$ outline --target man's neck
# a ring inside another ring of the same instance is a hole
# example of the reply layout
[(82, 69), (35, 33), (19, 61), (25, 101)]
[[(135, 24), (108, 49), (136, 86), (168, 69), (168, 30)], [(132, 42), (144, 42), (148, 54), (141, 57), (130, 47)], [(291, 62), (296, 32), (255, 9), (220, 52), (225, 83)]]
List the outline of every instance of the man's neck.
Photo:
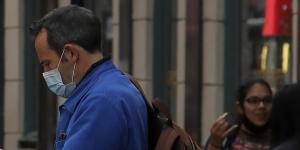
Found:
[(77, 67), (79, 68), (78, 71), (78, 75), (77, 82), (76, 81), (77, 85), (83, 78), (88, 71), (91, 67), (94, 64), (98, 61), (103, 59), (104, 57), (102, 53), (100, 52), (95, 53), (91, 54), (87, 53), (87, 54), (82, 56), (81, 63), (82, 65)]
[(102, 60), (104, 57), (102, 53), (95, 53), (97, 54), (93, 54), (89, 57), (90, 59), (90, 60), (88, 64), (90, 64), (87, 66), (91, 66), (89, 68), (94, 64), (100, 60)]

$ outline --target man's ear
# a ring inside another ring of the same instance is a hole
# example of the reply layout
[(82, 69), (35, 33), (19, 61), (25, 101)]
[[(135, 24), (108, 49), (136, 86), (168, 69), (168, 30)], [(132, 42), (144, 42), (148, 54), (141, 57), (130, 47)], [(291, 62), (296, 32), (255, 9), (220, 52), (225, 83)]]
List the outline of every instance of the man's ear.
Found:
[(241, 103), (239, 103), (241, 102), (237, 100), (236, 103), (236, 109), (238, 114), (242, 115), (243, 113), (243, 107)]
[(78, 48), (76, 45), (72, 44), (66, 44), (64, 45), (65, 53), (64, 51), (64, 56), (66, 59), (67, 60), (71, 62), (72, 63), (78, 62), (77, 61), (79, 57), (79, 53), (77, 48)]

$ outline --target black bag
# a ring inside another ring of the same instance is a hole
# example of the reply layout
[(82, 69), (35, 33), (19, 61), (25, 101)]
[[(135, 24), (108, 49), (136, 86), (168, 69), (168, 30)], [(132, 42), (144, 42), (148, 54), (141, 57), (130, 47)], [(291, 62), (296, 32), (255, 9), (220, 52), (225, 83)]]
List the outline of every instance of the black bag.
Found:
[(154, 100), (151, 105), (149, 102), (148, 102), (142, 89), (138, 82), (132, 76), (128, 75), (131, 81), (136, 87), (139, 90), (143, 97), (147, 106), (148, 118), (148, 149), (151, 150), (201, 150), (200, 146), (197, 145), (188, 134), (188, 133), (173, 122), (167, 109), (158, 99)]

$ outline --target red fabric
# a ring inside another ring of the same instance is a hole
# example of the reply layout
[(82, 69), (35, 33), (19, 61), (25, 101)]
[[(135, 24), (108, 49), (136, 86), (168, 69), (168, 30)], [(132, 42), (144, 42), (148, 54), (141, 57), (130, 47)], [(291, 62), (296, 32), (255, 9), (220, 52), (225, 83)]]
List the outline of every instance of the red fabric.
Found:
[(263, 36), (290, 36), (291, 34), (291, 27), (292, 15), (291, 0), (266, 0), (265, 19), (265, 21), (263, 29)]

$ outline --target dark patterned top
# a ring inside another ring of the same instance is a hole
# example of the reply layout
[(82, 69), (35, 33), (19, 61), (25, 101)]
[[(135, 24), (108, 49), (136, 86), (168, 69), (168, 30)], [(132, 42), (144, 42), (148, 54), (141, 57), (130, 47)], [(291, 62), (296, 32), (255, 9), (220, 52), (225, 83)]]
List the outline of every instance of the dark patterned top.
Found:
[(241, 127), (232, 143), (232, 144), (230, 148), (232, 150), (269, 150), (270, 148), (271, 136), (270, 131), (268, 131), (265, 133), (261, 135), (254, 134), (242, 127)]

